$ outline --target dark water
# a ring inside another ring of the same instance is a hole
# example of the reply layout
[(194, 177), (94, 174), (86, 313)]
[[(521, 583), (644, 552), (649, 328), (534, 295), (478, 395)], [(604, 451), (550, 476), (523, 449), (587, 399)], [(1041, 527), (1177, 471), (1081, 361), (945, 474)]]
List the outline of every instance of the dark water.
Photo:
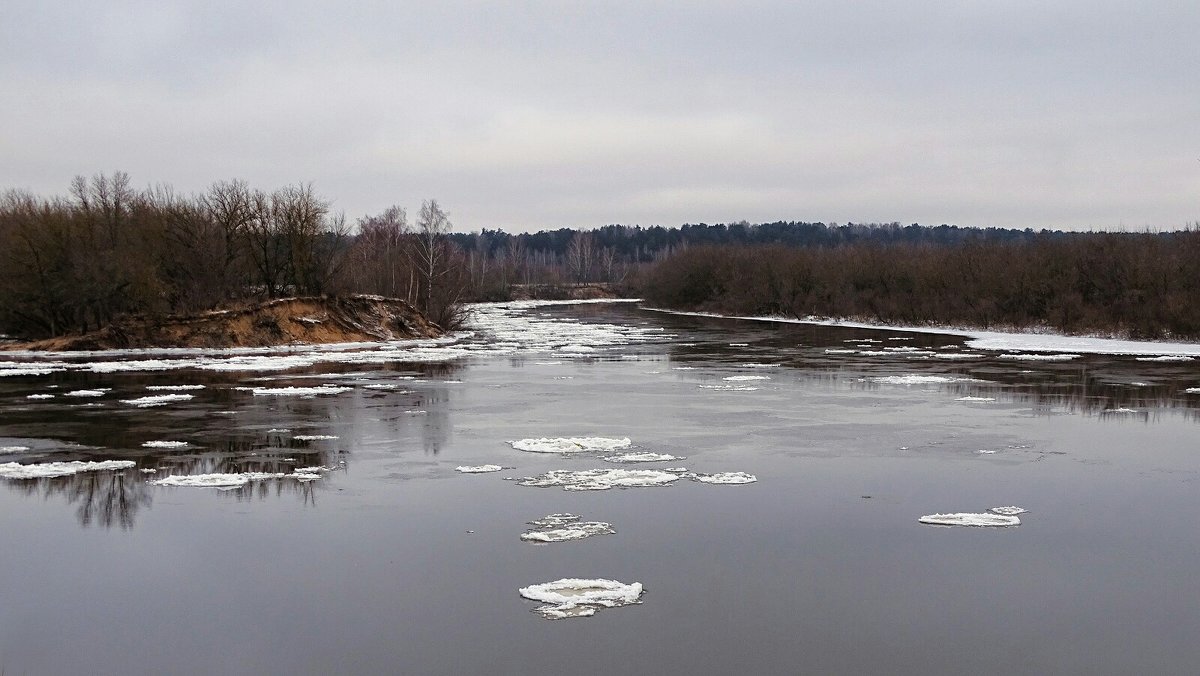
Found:
[[(1149, 363), (1126, 357), (1087, 356), (1065, 362), (949, 361), (826, 353), (870, 338), (886, 345), (967, 351), (956, 337), (673, 317), (620, 306), (539, 308), (540, 315), (668, 329), (659, 341), (602, 348), (584, 360), (528, 352), (474, 356), (447, 363), (324, 364), (283, 372), (60, 373), (0, 378), (0, 446), (31, 446), (0, 461), (129, 459), (159, 472), (92, 472), (56, 479), (0, 481), (0, 671), (9, 674), (307, 673), (504, 674), (1087, 673), (1196, 673), (1200, 658), (1200, 527), (1200, 394), (1200, 363)], [(681, 482), (667, 487), (577, 493), (517, 486), (503, 477), (608, 466), (595, 457), (565, 458), (515, 451), (504, 442), (531, 436), (630, 436), (638, 449), (681, 455), (693, 471), (750, 471), (760, 480), (744, 487)], [(645, 584), (643, 605), (599, 611), (593, 618), (546, 621), (516, 589), (564, 577), (600, 577)], [(171, 473), (278, 471), (317, 464), (341, 468), (312, 483), (268, 480), (235, 490), (151, 486), (145, 481)], [(526, 521), (563, 510), (614, 524), (618, 534), (543, 547), (519, 541)], [(1007, 529), (935, 528), (916, 523), (924, 513), (978, 511), (1002, 504), (1026, 507), (1021, 526)], [(119, 401), (148, 394), (146, 384), (206, 384), (190, 401), (139, 410)], [(327, 382), (352, 385), (351, 392), (314, 398), (254, 396), (236, 386), (311, 386)], [(706, 389), (729, 375), (766, 375), (753, 392)], [(880, 379), (908, 375), (970, 377), (978, 380), (900, 385)], [(461, 475), (453, 467), (486, 463), (516, 468), (496, 474)], [(186, 450), (146, 449), (142, 441), (186, 438)], [(70, 389), (112, 387), (94, 400), (61, 396)], [(298, 433), (338, 435), (337, 440), (295, 441)], [(396, 384), (395, 391), (367, 389), (363, 383)]]

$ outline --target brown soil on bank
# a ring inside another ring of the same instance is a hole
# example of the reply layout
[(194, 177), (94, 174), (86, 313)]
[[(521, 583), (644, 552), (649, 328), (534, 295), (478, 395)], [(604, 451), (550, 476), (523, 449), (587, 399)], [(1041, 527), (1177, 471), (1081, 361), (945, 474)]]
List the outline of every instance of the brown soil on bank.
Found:
[(406, 301), (375, 296), (349, 296), (335, 298), (313, 297), (278, 299), (235, 309), (218, 310), (195, 316), (170, 316), (157, 320), (133, 320), (117, 322), (101, 330), (86, 334), (4, 345), (1, 349), (58, 351), (177, 347), (198, 348), (260, 347), (293, 344), (319, 344), (438, 337), (445, 332)]

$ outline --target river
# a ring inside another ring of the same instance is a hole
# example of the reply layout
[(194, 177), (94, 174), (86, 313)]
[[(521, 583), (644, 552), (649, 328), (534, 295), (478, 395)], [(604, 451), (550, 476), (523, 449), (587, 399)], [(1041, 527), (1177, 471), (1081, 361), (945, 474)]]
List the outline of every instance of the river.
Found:
[[(1200, 596), (1195, 580), (1200, 544), (1200, 389), (1200, 361), (1150, 361), (1134, 357), (973, 351), (959, 336), (668, 315), (627, 303), (485, 306), (471, 335), (407, 344), (231, 353), (162, 352), (82, 356), (8, 355), (0, 363), (0, 463), (10, 475), (49, 463), (117, 461), (109, 469), (58, 465), (59, 477), (0, 478), (0, 672), (7, 674), (405, 673), (418, 674), (1194, 673), (1200, 661)], [(600, 608), (591, 616), (548, 620), (518, 590), (565, 578), (603, 579), (642, 585), (638, 604)], [(520, 539), (531, 520), (567, 512), (616, 531), (545, 545)], [(1006, 506), (1028, 509), (1010, 527), (942, 527), (918, 523), (921, 516)], [(604, 488), (594, 477), (664, 476), (659, 486), (581, 490), (520, 485), (528, 477), (592, 477), (572, 487)], [(608, 438), (611, 449), (560, 454), (519, 450), (510, 442), (556, 438)], [(634, 464), (604, 460), (626, 452), (671, 455), (675, 460)], [(225, 476), (207, 487), (169, 485), (168, 477)], [(474, 474), (455, 469), (490, 464), (501, 471)], [(744, 483), (705, 483), (714, 475)]]

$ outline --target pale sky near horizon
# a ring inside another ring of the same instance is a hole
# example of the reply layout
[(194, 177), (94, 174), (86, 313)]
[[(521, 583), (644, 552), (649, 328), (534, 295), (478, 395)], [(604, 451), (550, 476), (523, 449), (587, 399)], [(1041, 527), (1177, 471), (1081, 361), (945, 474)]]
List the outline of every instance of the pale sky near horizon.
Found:
[(0, 12), (0, 187), (64, 195), (72, 175), (124, 170), (137, 187), (163, 182), (186, 194), (235, 176), (263, 189), (309, 181), (351, 219), (400, 203), (414, 215), (423, 198), (437, 197), (458, 230), (593, 227), (614, 223), (669, 226), (738, 221), (912, 222), (986, 227), (1175, 229), (1200, 218), (1200, 2), (967, 1), (963, 0), (844, 2), (281, 2), (59, 2), (7, 0)]

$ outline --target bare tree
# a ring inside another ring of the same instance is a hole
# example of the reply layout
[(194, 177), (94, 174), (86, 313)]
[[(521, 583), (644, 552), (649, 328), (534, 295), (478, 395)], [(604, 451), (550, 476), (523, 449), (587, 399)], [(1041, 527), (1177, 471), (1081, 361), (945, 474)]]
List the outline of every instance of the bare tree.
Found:
[(425, 312), (428, 317), (433, 307), (434, 288), (437, 278), (446, 274), (443, 263), (445, 256), (442, 240), (451, 227), (448, 216), (440, 207), (436, 199), (424, 200), (416, 224), (417, 233), (413, 255), (414, 261), (424, 287), (422, 303)]
[(573, 280), (581, 283), (589, 280), (595, 256), (595, 247), (591, 232), (579, 231), (574, 234), (568, 245), (566, 253), (566, 263)]

